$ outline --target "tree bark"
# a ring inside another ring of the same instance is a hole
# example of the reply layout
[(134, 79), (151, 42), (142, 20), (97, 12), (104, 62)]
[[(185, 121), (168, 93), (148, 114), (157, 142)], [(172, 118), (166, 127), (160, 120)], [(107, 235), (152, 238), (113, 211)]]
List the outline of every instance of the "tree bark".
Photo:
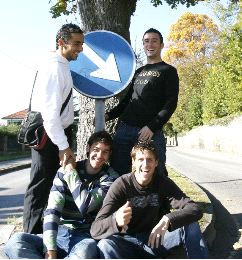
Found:
[(105, 30), (112, 31), (120, 35), (125, 38), (130, 43), (130, 35), (129, 31), (131, 18), (131, 15), (135, 12), (137, 0), (79, 0), (78, 2), (80, 15), (81, 19), (81, 27), (85, 32), (97, 30)]
[[(79, 11), (80, 13), (81, 22), (80, 26), (84, 32), (88, 32), (98, 30), (105, 30), (114, 32), (120, 35), (124, 38), (130, 43), (130, 34), (129, 29), (130, 27), (131, 15), (135, 12), (137, 0), (78, 0)], [(94, 123), (95, 100), (91, 98), (86, 97), (80, 94), (79, 96), (80, 108), (80, 112), (78, 128), (77, 135), (77, 159), (82, 159), (86, 157), (86, 147), (87, 141), (90, 136), (95, 130)], [(119, 98), (124, 94), (125, 90), (117, 96), (105, 100), (105, 111), (109, 110), (118, 103)], [(110, 121), (106, 125), (106, 129), (109, 133), (113, 134), (114, 133), (117, 120)]]

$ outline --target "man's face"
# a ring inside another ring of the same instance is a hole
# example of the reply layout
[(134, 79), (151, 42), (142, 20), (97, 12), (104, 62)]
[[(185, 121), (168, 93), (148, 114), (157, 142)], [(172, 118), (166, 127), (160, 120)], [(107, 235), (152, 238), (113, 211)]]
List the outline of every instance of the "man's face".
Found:
[(103, 165), (107, 162), (110, 156), (111, 152), (110, 146), (100, 142), (101, 143), (96, 143), (92, 144), (89, 148), (89, 162), (91, 167), (96, 170), (101, 169)]
[(160, 39), (158, 34), (156, 33), (146, 33), (143, 38), (143, 43), (144, 51), (147, 57), (152, 58), (160, 58), (162, 47), (163, 49), (163, 43), (160, 42)]
[(145, 151), (137, 151), (135, 158), (132, 162), (132, 166), (135, 170), (135, 174), (134, 172), (137, 181), (140, 185), (145, 186), (149, 184), (150, 183), (155, 172), (155, 168), (156, 168), (158, 164), (158, 160), (157, 160), (152, 152), (147, 150), (143, 150)]
[(72, 35), (71, 39), (66, 43), (63, 42), (63, 47), (62, 52), (63, 56), (69, 61), (78, 59), (77, 58), (79, 53), (83, 51), (84, 35), (80, 33), (73, 33), (70, 35)]

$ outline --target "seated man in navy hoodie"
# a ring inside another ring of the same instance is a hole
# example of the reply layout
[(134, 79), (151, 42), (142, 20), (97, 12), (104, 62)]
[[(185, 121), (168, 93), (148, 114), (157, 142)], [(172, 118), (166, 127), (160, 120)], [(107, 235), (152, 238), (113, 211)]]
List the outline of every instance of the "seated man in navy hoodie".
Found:
[(99, 253), (96, 241), (90, 237), (90, 226), (102, 204), (104, 198), (111, 184), (119, 175), (107, 164), (112, 150), (112, 137), (105, 131), (95, 132), (89, 139), (87, 147), (88, 149), (88, 159), (77, 162), (75, 170), (71, 166), (72, 164), (67, 165), (65, 169), (61, 168), (57, 171), (49, 197), (48, 204), (44, 214), (43, 234), (36, 235), (20, 232), (13, 235), (7, 243), (5, 249), (6, 255), (10, 258), (45, 258), (52, 259), (68, 257), (81, 258), (99, 258)]

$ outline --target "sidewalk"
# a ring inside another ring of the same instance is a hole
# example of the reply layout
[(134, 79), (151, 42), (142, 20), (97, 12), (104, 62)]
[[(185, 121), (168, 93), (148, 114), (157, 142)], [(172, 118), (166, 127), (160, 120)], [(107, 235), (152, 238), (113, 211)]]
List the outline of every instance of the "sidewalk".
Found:
[(29, 157), (27, 158), (22, 158), (13, 160), (9, 160), (0, 162), (0, 174), (8, 173), (9, 172), (18, 170), (30, 167), (31, 163), (31, 158)]
[[(30, 167), (31, 163), (31, 158), (29, 157), (27, 158), (22, 158), (13, 160), (9, 160), (0, 162), (0, 177), (2, 174), (6, 174), (10, 172), (15, 171), (26, 168)], [(4, 245), (7, 240), (8, 240), (15, 228), (15, 227), (16, 226), (7, 224), (5, 225), (0, 225), (0, 259), (5, 258), (7, 258), (6, 257), (3, 252)]]

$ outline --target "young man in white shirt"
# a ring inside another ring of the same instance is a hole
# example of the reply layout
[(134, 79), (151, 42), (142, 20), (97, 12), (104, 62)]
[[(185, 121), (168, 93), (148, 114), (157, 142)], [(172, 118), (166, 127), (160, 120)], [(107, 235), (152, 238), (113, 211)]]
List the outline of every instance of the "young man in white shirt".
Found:
[[(74, 24), (66, 24), (61, 27), (56, 36), (56, 51), (49, 53), (48, 57), (38, 70), (31, 103), (31, 110), (41, 112), (44, 123), (44, 127), (49, 137), (47, 143), (43, 149), (39, 151), (32, 149), (32, 162), (30, 176), (30, 181), (25, 194), (24, 203), (23, 226), (25, 232), (35, 234), (42, 233), (42, 214), (47, 202), (51, 186), (55, 175), (60, 165), (64, 167), (69, 159), (75, 159), (75, 155), (71, 148), (71, 139), (72, 131), (71, 126), (74, 120), (74, 114), (72, 92), (73, 83), (69, 66), (69, 61), (76, 60), (78, 55), (83, 49), (84, 35), (80, 27)], [(70, 98), (63, 112), (61, 113), (62, 106), (70, 94)]]

